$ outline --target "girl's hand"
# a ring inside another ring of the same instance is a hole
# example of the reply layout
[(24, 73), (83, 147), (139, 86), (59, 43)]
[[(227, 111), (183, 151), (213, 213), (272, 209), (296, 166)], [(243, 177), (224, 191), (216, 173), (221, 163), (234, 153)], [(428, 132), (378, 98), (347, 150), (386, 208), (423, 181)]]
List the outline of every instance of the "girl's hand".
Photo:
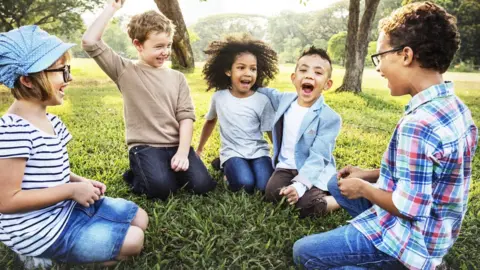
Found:
[(103, 194), (104, 196), (104, 194), (106, 190), (106, 185), (100, 182), (95, 180), (90, 180), (89, 178), (90, 183), (95, 187), (99, 189), (101, 197)]
[(100, 189), (96, 187), (90, 182), (74, 182), (69, 184), (73, 186), (73, 190), (72, 199), (74, 200), (78, 203), (85, 207), (88, 207), (96, 201), (100, 199)]
[(283, 187), (280, 191), (279, 195), (286, 196), (288, 201), (290, 205), (296, 204), (298, 202), (299, 198), (299, 196), (296, 190), (293, 186), (286, 186), (288, 187)]
[(203, 154), (203, 150), (201, 150), (197, 149), (196, 152), (197, 156), (200, 158), (201, 158)]
[(171, 168), (176, 172), (183, 171), (187, 171), (189, 167), (188, 153), (186, 154), (181, 153), (177, 152), (171, 161)]

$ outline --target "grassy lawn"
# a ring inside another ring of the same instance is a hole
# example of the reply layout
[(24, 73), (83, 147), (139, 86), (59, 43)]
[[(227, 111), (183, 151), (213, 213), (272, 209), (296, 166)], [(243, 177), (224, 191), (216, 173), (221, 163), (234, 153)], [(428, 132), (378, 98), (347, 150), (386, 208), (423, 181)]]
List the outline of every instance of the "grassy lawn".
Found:
[[(344, 224), (351, 217), (343, 210), (319, 219), (299, 219), (295, 210), (287, 205), (274, 205), (263, 202), (261, 194), (250, 196), (243, 192), (233, 193), (228, 190), (220, 175), (212, 170), (209, 164), (218, 154), (219, 148), (218, 127), (206, 146), (204, 160), (212, 174), (220, 184), (210, 196), (194, 196), (182, 191), (167, 202), (153, 201), (130, 193), (121, 176), (128, 167), (127, 148), (125, 144), (122, 99), (115, 86), (90, 59), (74, 59), (72, 66), (75, 80), (67, 90), (65, 105), (51, 108), (50, 112), (59, 115), (66, 124), (74, 138), (69, 147), (72, 171), (80, 175), (107, 183), (107, 196), (122, 197), (136, 202), (150, 214), (150, 225), (146, 235), (145, 249), (141, 256), (131, 261), (118, 264), (114, 269), (293, 269), (292, 254), (293, 243), (302, 236), (330, 230)], [(409, 97), (391, 98), (385, 81), (373, 70), (367, 69), (363, 80), (364, 92), (359, 95), (329, 91), (325, 95), (327, 103), (343, 117), (343, 126), (334, 152), (339, 168), (351, 163), (366, 168), (379, 167), (381, 158), (396, 124), (402, 114)], [(472, 269), (480, 266), (480, 200), (480, 158), (474, 159), (473, 174), (468, 212), (463, 224), (460, 237), (446, 258), (452, 269)], [(455, 82), (456, 92), (471, 109), (477, 124), (480, 124), (480, 74), (468, 73), (448, 73), (444, 77)], [(205, 92), (206, 86), (201, 76), (201, 69), (197, 68), (196, 72), (187, 76), (196, 108), (197, 120), (192, 145), (197, 146), (212, 92)], [(294, 66), (281, 66), (281, 72), (270, 86), (287, 91), (293, 91), (289, 78)], [(16, 269), (20, 267), (14, 259), (14, 254), (0, 243), (0, 269)], [(12, 100), (10, 93), (3, 88), (0, 92), (0, 113), (4, 114)], [(334, 89), (340, 85), (344, 70), (336, 68), (333, 73)], [(71, 269), (99, 268), (90, 265)]]

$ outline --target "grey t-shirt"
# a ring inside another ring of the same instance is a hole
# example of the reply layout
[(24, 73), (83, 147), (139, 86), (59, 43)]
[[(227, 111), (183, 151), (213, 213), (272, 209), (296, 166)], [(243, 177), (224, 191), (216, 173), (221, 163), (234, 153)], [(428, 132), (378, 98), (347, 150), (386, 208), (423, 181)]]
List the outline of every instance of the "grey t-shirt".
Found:
[(275, 113), (268, 97), (257, 92), (250, 96), (245, 98), (238, 98), (233, 96), (229, 90), (219, 90), (213, 94), (209, 111), (205, 117), (208, 121), (218, 118), (220, 126), (221, 145), (220, 154), (221, 165), (230, 158), (235, 157), (239, 157), (247, 159), (253, 159), (265, 156), (269, 156), (269, 146), (263, 135), (263, 132), (271, 131), (274, 119)]

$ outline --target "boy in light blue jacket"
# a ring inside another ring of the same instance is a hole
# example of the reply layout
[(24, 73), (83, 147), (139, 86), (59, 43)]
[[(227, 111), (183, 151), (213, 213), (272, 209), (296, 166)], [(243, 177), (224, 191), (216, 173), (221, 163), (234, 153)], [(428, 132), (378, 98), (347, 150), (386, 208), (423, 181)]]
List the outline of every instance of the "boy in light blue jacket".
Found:
[(325, 103), (322, 92), (329, 89), (332, 85), (331, 75), (332, 71), (331, 60), (326, 51), (313, 47), (304, 51), (297, 61), (295, 71), (291, 76), (292, 82), (296, 89), (296, 93), (282, 92), (269, 88), (258, 88), (259, 92), (268, 96), (276, 113), (274, 121), (273, 136), (274, 155), (272, 160), (275, 170), (267, 185), (265, 194), (268, 201), (277, 202), (286, 196), (288, 202), (299, 208), (301, 217), (312, 216), (321, 216), (340, 207), (333, 197), (328, 193), (327, 184), (332, 177), (336, 177), (336, 168), (333, 153), (335, 142), (341, 128), (341, 117)]

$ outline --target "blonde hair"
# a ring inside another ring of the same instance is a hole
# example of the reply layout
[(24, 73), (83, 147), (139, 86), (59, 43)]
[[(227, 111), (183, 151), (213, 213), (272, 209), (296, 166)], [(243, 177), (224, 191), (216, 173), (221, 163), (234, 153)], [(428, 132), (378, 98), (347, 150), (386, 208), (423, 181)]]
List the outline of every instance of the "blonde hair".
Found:
[[(26, 86), (20, 82), (20, 78), (17, 79), (14, 85), (14, 88), (11, 89), (11, 92), (15, 99), (20, 100), (36, 100), (45, 101), (51, 98), (54, 94), (54, 90), (49, 80), (47, 74), (43, 71), (34, 73), (28, 74), (28, 78), (29, 78), (32, 84), (31, 88)], [(71, 55), (69, 51), (66, 51), (53, 65), (58, 62), (65, 63), (69, 62), (71, 58)]]
[(164, 14), (152, 10), (133, 16), (129, 23), (127, 27), (128, 30), (128, 34), (132, 41), (136, 39), (142, 44), (148, 39), (149, 35), (153, 32), (164, 32), (168, 34), (173, 36), (175, 30), (175, 26), (171, 20), (167, 18)]

